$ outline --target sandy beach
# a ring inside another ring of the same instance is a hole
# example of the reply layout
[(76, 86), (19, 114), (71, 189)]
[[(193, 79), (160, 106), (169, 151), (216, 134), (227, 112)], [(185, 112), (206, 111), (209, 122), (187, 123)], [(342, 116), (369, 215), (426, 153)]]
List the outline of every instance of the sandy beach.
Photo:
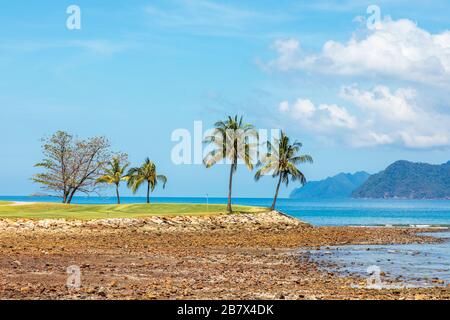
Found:
[[(115, 219), (90, 221), (38, 220), (0, 220), (0, 299), (421, 299), (450, 299), (449, 287), (377, 290), (364, 288), (356, 290), (355, 285), (365, 286), (366, 280), (361, 278), (345, 277), (324, 271), (322, 267), (309, 259), (301, 249), (335, 245), (357, 244), (422, 243), (436, 240), (430, 237), (417, 236), (418, 229), (333, 227), (313, 227), (300, 221), (271, 211), (265, 214), (200, 217), (184, 217), (137, 219)], [(67, 268), (76, 264), (81, 270), (81, 286), (78, 290), (66, 288)]]

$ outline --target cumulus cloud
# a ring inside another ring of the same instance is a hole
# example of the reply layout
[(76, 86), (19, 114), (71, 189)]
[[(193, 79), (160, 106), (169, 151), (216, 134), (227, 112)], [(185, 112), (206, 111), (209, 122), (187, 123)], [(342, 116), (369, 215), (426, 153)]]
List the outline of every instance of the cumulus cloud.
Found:
[(352, 37), (347, 43), (343, 43), (331, 40), (326, 42), (320, 52), (316, 54), (305, 54), (302, 49), (299, 40), (293, 38), (276, 40), (273, 46), (278, 55), (276, 59), (270, 62), (268, 66), (285, 71), (296, 70), (305, 70), (328, 74), (347, 76), (371, 75), (388, 76), (400, 79), (439, 85), (450, 83), (450, 31), (433, 34), (419, 27), (412, 21), (405, 19), (394, 21), (387, 17), (376, 29), (365, 33), (362, 37), (356, 33)]
[(379, 85), (368, 91), (360, 90), (355, 86), (342, 87), (340, 95), (341, 97), (351, 102), (371, 115), (377, 115), (385, 121), (392, 121), (397, 123), (402, 122), (412, 122), (417, 121), (420, 113), (418, 109), (415, 105), (416, 90), (400, 88), (393, 92), (388, 87)]
[(386, 145), (399, 145), (410, 148), (428, 148), (450, 146), (450, 116), (425, 108), (417, 103), (417, 94), (413, 89), (401, 88), (394, 91), (384, 86), (377, 86), (370, 90), (362, 90), (355, 86), (341, 88), (340, 96), (351, 105), (351, 109), (333, 104), (322, 104), (317, 107), (308, 99), (299, 99), (292, 103), (284, 101), (279, 104), (278, 110), (281, 115), (294, 122), (302, 129), (321, 136), (336, 139), (342, 139), (349, 144), (356, 147)]
[(299, 120), (309, 118), (313, 116), (316, 111), (316, 109), (313, 103), (309, 100), (298, 99), (296, 102), (291, 105), (288, 101), (284, 101), (280, 103), (279, 108), (280, 112), (285, 113), (290, 113), (293, 118)]
[(331, 132), (336, 129), (343, 128), (351, 129), (355, 127), (356, 123), (356, 119), (348, 113), (347, 109), (334, 105), (321, 104), (317, 108), (313, 103), (313, 102), (307, 99), (299, 99), (292, 103), (286, 101), (280, 102), (278, 109), (281, 114), (301, 124), (301, 127), (314, 132)]
[(351, 116), (345, 108), (340, 107), (336, 105), (329, 105), (323, 104), (319, 106), (319, 110), (325, 112), (326, 116), (321, 119), (322, 125), (326, 125), (328, 127), (334, 127), (352, 129), (356, 127), (356, 121), (355, 117)]
[[(365, 88), (372, 83), (372, 89), (362, 89), (357, 85), (343, 86), (339, 93), (339, 104), (320, 104), (316, 106), (312, 101), (303, 98), (292, 102), (284, 101), (278, 106), (279, 113), (285, 116), (286, 121), (294, 121), (294, 127), (300, 127), (316, 135), (344, 141), (354, 146), (368, 146), (387, 145), (417, 148), (450, 147), (450, 116), (446, 97), (450, 83), (450, 31), (433, 33), (421, 28), (415, 23), (407, 19), (393, 20), (388, 17), (378, 24), (374, 30), (359, 30), (346, 42), (328, 40), (317, 53), (305, 53), (298, 38), (277, 39), (271, 47), (277, 52), (277, 57), (265, 66), (295, 75), (292, 71), (305, 71), (310, 74), (321, 75), (337, 80), (352, 78), (363, 81)], [(401, 88), (393, 89), (385, 85), (374, 85), (382, 80)], [(435, 98), (429, 99), (430, 92), (434, 92)]]

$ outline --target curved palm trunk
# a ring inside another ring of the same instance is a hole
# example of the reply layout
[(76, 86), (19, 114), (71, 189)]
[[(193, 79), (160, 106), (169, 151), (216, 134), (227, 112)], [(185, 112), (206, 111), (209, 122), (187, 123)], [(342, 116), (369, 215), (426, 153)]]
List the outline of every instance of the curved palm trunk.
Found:
[(120, 204), (121, 204), (119, 190), (119, 185), (116, 185), (116, 191), (117, 203)]
[(277, 185), (276, 191), (271, 209), (273, 211), (275, 208), (278, 195), (281, 182), (281, 174)]
[(228, 200), (227, 209), (228, 213), (232, 213), (231, 199), (232, 191), (232, 187), (233, 173), (234, 165), (232, 164), (230, 169), (229, 184)]
[(148, 182), (147, 187), (147, 204), (151, 203), (150, 202), (150, 182)]

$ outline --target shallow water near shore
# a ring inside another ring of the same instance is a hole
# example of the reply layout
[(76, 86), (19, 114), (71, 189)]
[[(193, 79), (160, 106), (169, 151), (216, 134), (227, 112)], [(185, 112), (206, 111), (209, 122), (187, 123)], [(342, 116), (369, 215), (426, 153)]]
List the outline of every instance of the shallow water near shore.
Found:
[(320, 250), (311, 250), (307, 251), (309, 258), (318, 263), (327, 271), (334, 272), (343, 275), (354, 275), (365, 278), (369, 277), (369, 273), (368, 268), (375, 266), (381, 271), (381, 281), (387, 281), (385, 285), (392, 287), (416, 287), (445, 286), (450, 284), (450, 232), (440, 232), (438, 233), (427, 233), (427, 235), (445, 239), (443, 243), (423, 244), (391, 245), (353, 245), (321, 248)]

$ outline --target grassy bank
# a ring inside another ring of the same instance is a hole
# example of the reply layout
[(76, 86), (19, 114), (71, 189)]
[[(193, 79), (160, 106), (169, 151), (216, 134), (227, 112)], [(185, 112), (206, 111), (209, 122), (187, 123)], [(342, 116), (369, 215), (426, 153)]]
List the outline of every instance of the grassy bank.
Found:
[[(183, 204), (136, 204), (114, 205), (68, 205), (52, 203), (39, 203), (20, 205), (12, 205), (2, 201), (0, 204), (0, 219), (18, 219), (22, 218), (31, 219), (65, 219), (72, 220), (77, 219), (82, 220), (112, 218), (141, 218), (153, 216), (172, 216), (183, 215), (187, 216), (198, 215), (213, 215), (226, 214), (226, 205)], [(258, 207), (240, 206), (234, 206), (235, 213), (255, 213), (269, 210), (267, 209)]]

